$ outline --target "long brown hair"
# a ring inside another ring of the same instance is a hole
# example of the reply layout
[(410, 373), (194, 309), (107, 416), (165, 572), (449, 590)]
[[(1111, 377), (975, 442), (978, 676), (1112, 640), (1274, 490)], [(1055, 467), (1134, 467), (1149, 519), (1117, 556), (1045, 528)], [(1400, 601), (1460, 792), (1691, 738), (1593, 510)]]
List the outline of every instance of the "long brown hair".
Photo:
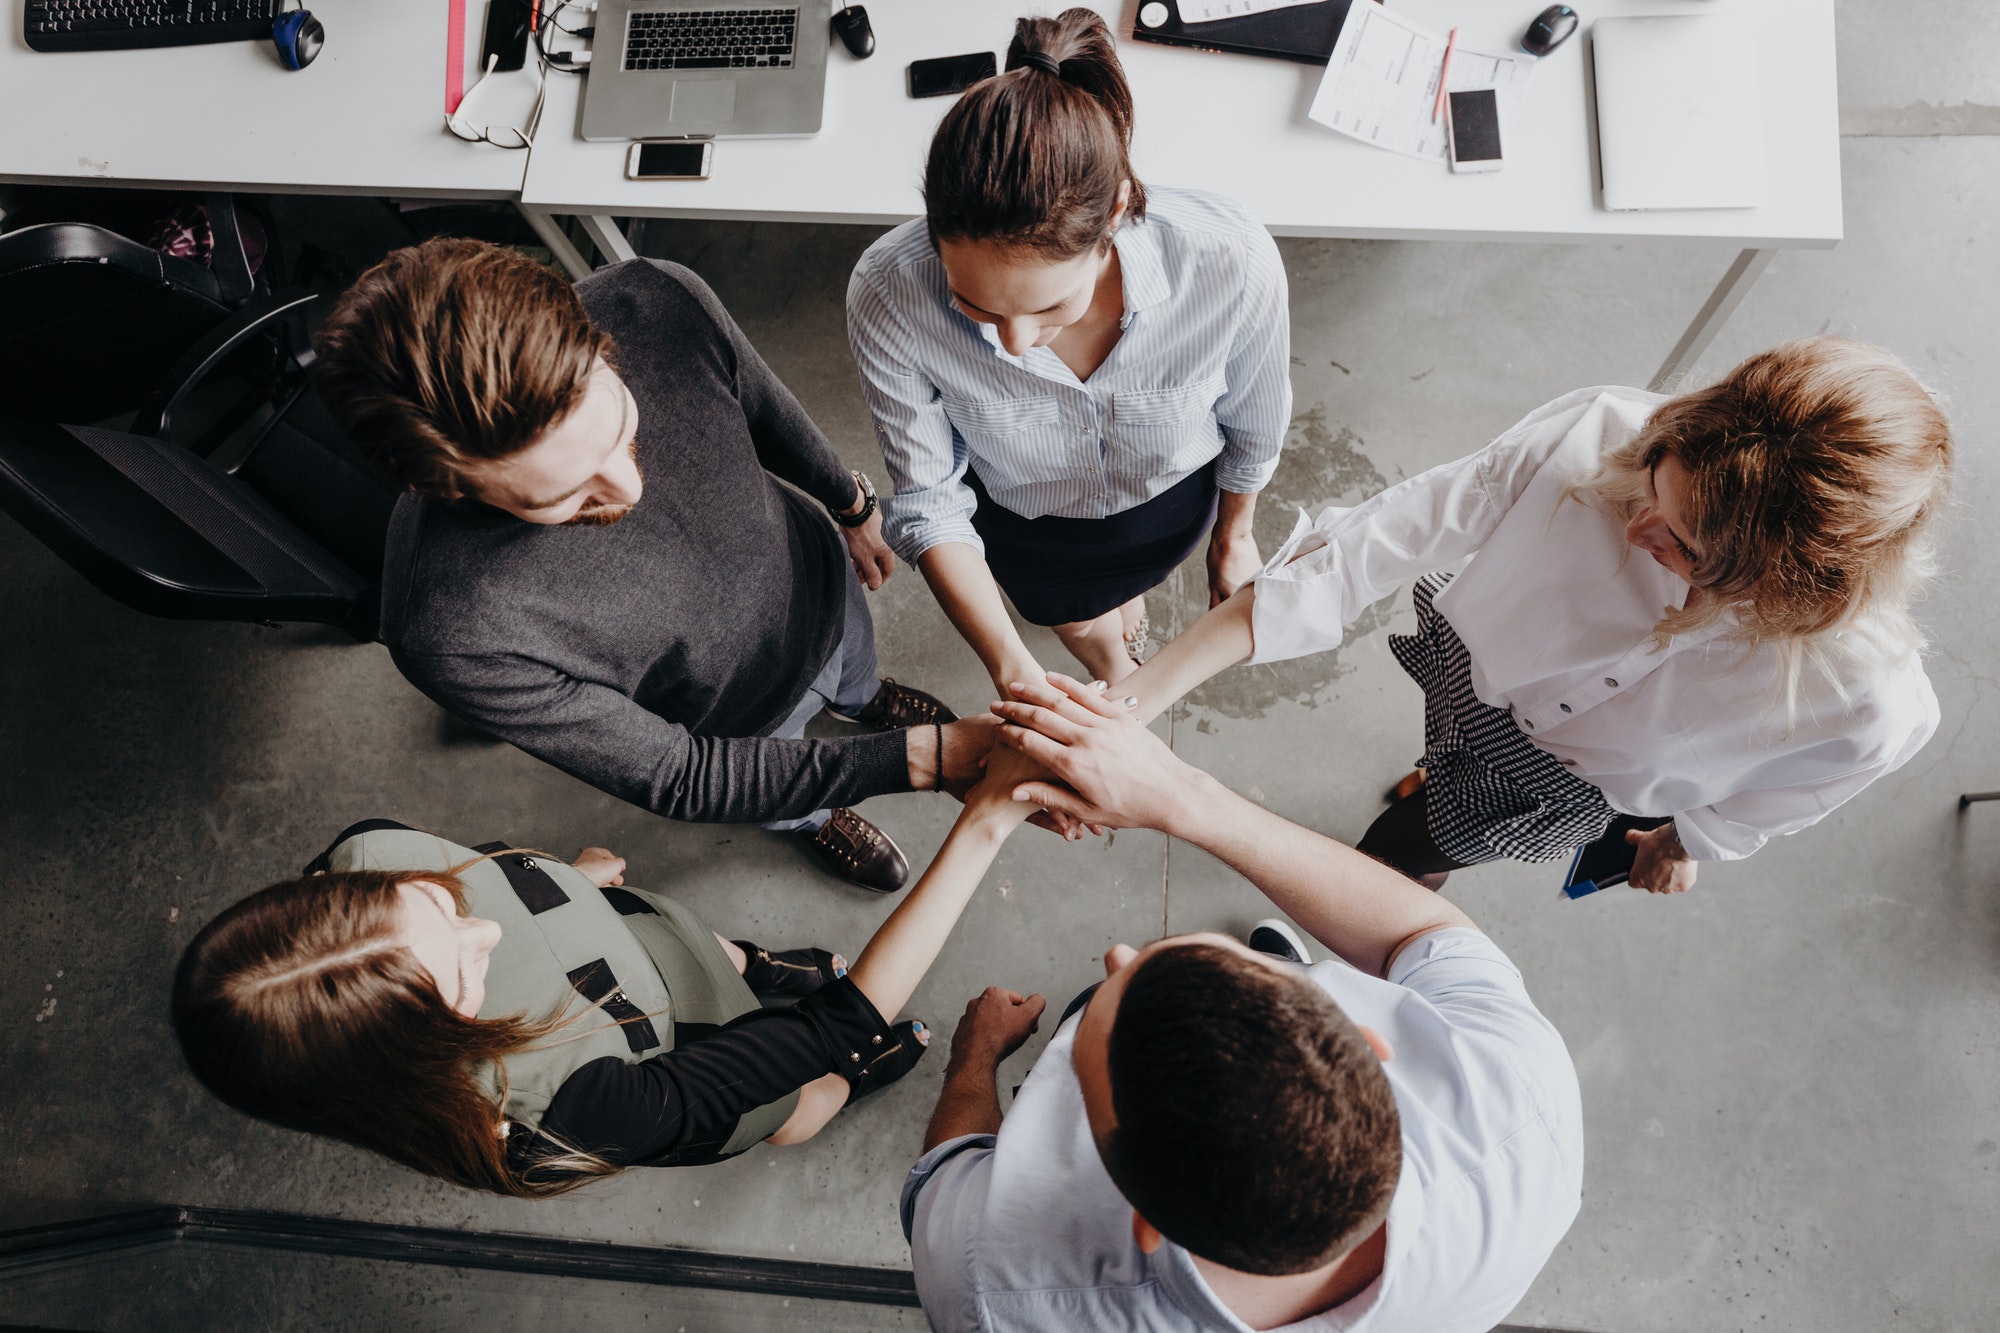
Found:
[(469, 1018), (447, 1005), (430, 973), (398, 939), (399, 886), (417, 880), (445, 888), (464, 912), (465, 889), (455, 875), (418, 871), (358, 871), (311, 876), (270, 886), (223, 911), (193, 939), (181, 960), (173, 985), (172, 1018), (182, 1051), (196, 1077), (224, 1102), (254, 1117), (359, 1145), (425, 1173), (471, 1187), (525, 1198), (557, 1194), (617, 1168), (559, 1145), (524, 1162), (510, 1159), (500, 1111), (483, 1071), (490, 1064), (499, 1069), (505, 1103), (505, 1058), (545, 1038), (576, 1016)]
[(1020, 18), (1008, 49), (1005, 73), (972, 86), (944, 116), (930, 147), (923, 188), (931, 240), (990, 240), (1059, 262), (1108, 243), (1123, 183), (1130, 181), (1129, 216), (1143, 217), (1146, 196), (1128, 158), (1133, 128), (1133, 101), (1108, 27), (1094, 10), (1073, 7), (1054, 18)]
[(1733, 612), (1747, 640), (1777, 643), (1789, 661), (1787, 693), (1795, 686), (1798, 658), (1822, 656), (1832, 631), (1847, 631), (1900, 657), (1922, 646), (1909, 605), (1935, 567), (1935, 532), (1948, 503), (1954, 446), (1948, 418), (1907, 366), (1886, 350), (1846, 338), (1815, 337), (1786, 343), (1748, 358), (1713, 385), (1661, 403), (1632, 441), (1606, 454), (1596, 472), (1579, 480), (1572, 492), (1628, 518), (1645, 495), (1646, 477), (1669, 454), (1687, 470), (1689, 535), (1701, 552), (1691, 581), (1711, 595), (1663, 618), (1656, 630), (1663, 638), (1703, 627)]
[(514, 455), (533, 444), (581, 405), (596, 360), (616, 361), (611, 337), (590, 325), (572, 283), (517, 252), (482, 241), (439, 238), (393, 252), (365, 272), (340, 299), (320, 332), (314, 378), (323, 399), (358, 448), (397, 482), (438, 498), (457, 499), (467, 492), (467, 468)]

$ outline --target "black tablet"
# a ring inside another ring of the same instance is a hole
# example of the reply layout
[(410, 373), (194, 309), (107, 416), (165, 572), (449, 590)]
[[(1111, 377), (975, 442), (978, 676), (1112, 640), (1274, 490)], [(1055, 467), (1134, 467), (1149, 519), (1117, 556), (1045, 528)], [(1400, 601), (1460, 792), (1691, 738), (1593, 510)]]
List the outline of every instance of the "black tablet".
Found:
[(1576, 850), (1563, 885), (1564, 894), (1572, 899), (1627, 882), (1636, 859), (1637, 847), (1625, 840), (1627, 831), (1648, 831), (1671, 821), (1653, 817), (1617, 816), (1602, 837)]

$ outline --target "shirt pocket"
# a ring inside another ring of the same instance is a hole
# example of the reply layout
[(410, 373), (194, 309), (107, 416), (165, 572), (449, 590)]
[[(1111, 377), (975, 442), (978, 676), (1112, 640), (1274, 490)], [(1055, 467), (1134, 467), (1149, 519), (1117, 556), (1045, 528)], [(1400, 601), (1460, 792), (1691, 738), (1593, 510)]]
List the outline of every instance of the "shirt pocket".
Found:
[(1051, 396), (969, 400), (944, 396), (940, 401), (954, 429), (964, 441), (971, 457), (978, 463), (980, 476), (995, 490), (1022, 487), (1053, 480), (1095, 474), (1100, 463), (1095, 453), (1068, 439), (1057, 398)]
[(1114, 393), (1109, 455), (1109, 469), (1119, 475), (1153, 477), (1192, 471), (1216, 457), (1221, 452), (1221, 436), (1214, 407), (1226, 388), (1225, 376), (1219, 372), (1188, 384), (1169, 388)]

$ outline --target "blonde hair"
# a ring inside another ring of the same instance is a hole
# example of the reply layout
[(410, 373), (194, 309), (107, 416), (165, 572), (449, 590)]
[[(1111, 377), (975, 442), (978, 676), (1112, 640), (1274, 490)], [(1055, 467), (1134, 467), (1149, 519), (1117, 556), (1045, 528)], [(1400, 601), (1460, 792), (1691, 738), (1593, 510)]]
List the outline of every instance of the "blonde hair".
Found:
[(1949, 497), (1954, 452), (1949, 423), (1930, 393), (1900, 359), (1880, 348), (1845, 338), (1817, 337), (1788, 342), (1745, 360), (1715, 384), (1662, 402), (1632, 441), (1606, 452), (1594, 472), (1578, 479), (1568, 493), (1628, 520), (1647, 494), (1647, 478), (1661, 458), (1672, 455), (1686, 471), (1688, 537), (1701, 552), (1690, 581), (1708, 594), (1685, 608), (1667, 611), (1654, 630), (1660, 644), (1734, 614), (1737, 638), (1780, 649), (1788, 704), (1795, 698), (1800, 663), (1809, 659), (1826, 668), (1831, 634), (1845, 631), (1894, 659), (1906, 658), (1924, 643), (1909, 606), (1936, 567), (1935, 530)]

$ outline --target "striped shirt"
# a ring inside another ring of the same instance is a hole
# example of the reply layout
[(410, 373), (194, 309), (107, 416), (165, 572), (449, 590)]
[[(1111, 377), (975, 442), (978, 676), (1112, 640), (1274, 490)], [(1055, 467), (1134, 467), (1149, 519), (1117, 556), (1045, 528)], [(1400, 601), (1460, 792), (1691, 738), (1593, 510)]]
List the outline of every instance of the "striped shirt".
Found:
[(1271, 236), (1236, 202), (1197, 191), (1149, 188), (1146, 216), (1120, 225), (1112, 236), (1121, 264), (1125, 308), (1121, 337), (1104, 363), (1084, 382), (1047, 346), (1013, 357), (1000, 348), (994, 327), (969, 319), (954, 306), (944, 270), (921, 217), (894, 229), (868, 249), (852, 274), (847, 301), (850, 340), (895, 492), (884, 505), (886, 540), (908, 561), (940, 543), (958, 541), (984, 551), (970, 519), (977, 502), (964, 477), (970, 464), (994, 501), (1025, 517), (1104, 518), (1146, 502), (1213, 461), (1221, 490), (1259, 492), (1274, 471), (1291, 414), (1287, 285)]

